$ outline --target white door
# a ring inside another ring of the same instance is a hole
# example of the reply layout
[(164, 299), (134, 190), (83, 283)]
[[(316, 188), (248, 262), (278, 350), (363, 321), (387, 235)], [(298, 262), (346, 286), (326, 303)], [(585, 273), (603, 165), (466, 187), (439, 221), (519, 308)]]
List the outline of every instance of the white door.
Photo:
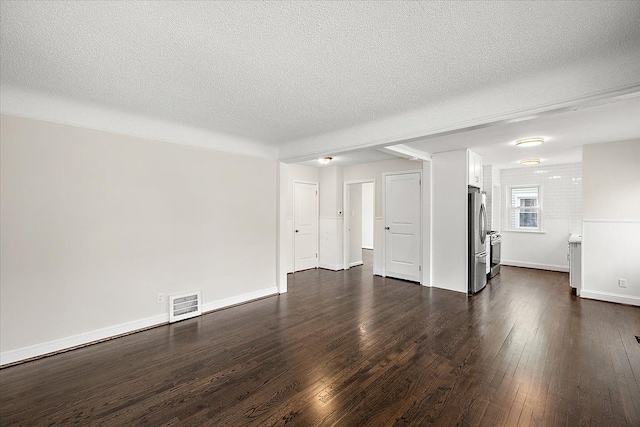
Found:
[(385, 203), (384, 212), (385, 234), (385, 276), (414, 281), (420, 282), (421, 238), (421, 200), (420, 181), (421, 177), (419, 173), (385, 175)]
[(318, 231), (318, 185), (314, 183), (304, 183), (294, 182), (294, 271), (298, 271), (317, 267)]

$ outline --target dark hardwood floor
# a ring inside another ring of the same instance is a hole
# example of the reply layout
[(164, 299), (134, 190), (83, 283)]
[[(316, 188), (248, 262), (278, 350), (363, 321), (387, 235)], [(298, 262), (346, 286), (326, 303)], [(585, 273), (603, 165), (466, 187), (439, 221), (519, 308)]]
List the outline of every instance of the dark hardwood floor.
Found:
[(567, 274), (507, 267), (487, 288), (474, 297), (371, 275), (370, 264), (343, 272), (311, 270), (289, 276), (289, 293), (276, 296), (28, 363), (0, 370), (0, 424), (5, 425), (145, 425), (158, 426), (181, 425), (345, 425), (349, 426), (410, 425), (549, 425), (640, 426), (640, 347), (633, 336), (640, 333), (640, 308), (579, 299), (570, 294)]

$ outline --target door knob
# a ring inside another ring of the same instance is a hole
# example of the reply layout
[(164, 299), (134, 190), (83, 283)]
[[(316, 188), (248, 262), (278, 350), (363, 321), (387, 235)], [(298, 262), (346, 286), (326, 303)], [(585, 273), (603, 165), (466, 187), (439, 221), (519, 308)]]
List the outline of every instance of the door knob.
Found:
[(295, 233), (298, 233), (300, 231), (297, 229), (296, 228)]
[(390, 230), (390, 227), (386, 226), (388, 227), (385, 227), (385, 230)]

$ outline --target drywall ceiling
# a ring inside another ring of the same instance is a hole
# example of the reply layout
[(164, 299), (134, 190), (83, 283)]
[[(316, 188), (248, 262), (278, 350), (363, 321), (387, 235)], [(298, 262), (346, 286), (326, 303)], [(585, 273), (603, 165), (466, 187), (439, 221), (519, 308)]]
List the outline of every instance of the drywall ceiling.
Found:
[(476, 122), (618, 90), (634, 90), (640, 87), (640, 24), (640, 2), (243, 2), (62, 1), (4, 2), (0, 8), (2, 111), (6, 112), (161, 138), (164, 133), (105, 112), (110, 122), (100, 122), (102, 114), (85, 115), (83, 124), (72, 111), (98, 107), (183, 126), (185, 131), (169, 137), (190, 144), (190, 129), (212, 131), (212, 141), (224, 133), (240, 139), (248, 146), (255, 142), (277, 148), (280, 157), (290, 159), (336, 150), (376, 145)]
[[(330, 156), (332, 159), (330, 166), (347, 166), (381, 161), (393, 159), (397, 159), (398, 156), (372, 149), (365, 149), (357, 151)], [(300, 162), (299, 164), (316, 167), (323, 167), (326, 165), (321, 165), (315, 158), (304, 162)]]
[[(409, 147), (433, 154), (458, 149), (470, 149), (482, 155), (484, 164), (500, 168), (508, 168), (519, 167), (519, 160), (527, 158), (540, 158), (542, 164), (556, 164), (582, 162), (581, 147), (590, 144), (635, 139), (640, 139), (640, 96), (591, 107), (564, 112), (512, 123), (504, 123), (473, 130), (405, 143)], [(529, 137), (544, 137), (546, 142), (541, 145), (532, 147), (516, 147), (515, 140)]]

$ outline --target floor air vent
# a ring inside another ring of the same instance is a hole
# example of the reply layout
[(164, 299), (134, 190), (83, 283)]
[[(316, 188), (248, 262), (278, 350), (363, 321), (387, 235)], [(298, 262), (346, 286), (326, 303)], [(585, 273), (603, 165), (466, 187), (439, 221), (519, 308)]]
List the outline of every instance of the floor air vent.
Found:
[(192, 292), (176, 295), (169, 296), (169, 303), (170, 311), (169, 322), (171, 323), (198, 316), (202, 314), (201, 307), (201, 292), (199, 291)]

